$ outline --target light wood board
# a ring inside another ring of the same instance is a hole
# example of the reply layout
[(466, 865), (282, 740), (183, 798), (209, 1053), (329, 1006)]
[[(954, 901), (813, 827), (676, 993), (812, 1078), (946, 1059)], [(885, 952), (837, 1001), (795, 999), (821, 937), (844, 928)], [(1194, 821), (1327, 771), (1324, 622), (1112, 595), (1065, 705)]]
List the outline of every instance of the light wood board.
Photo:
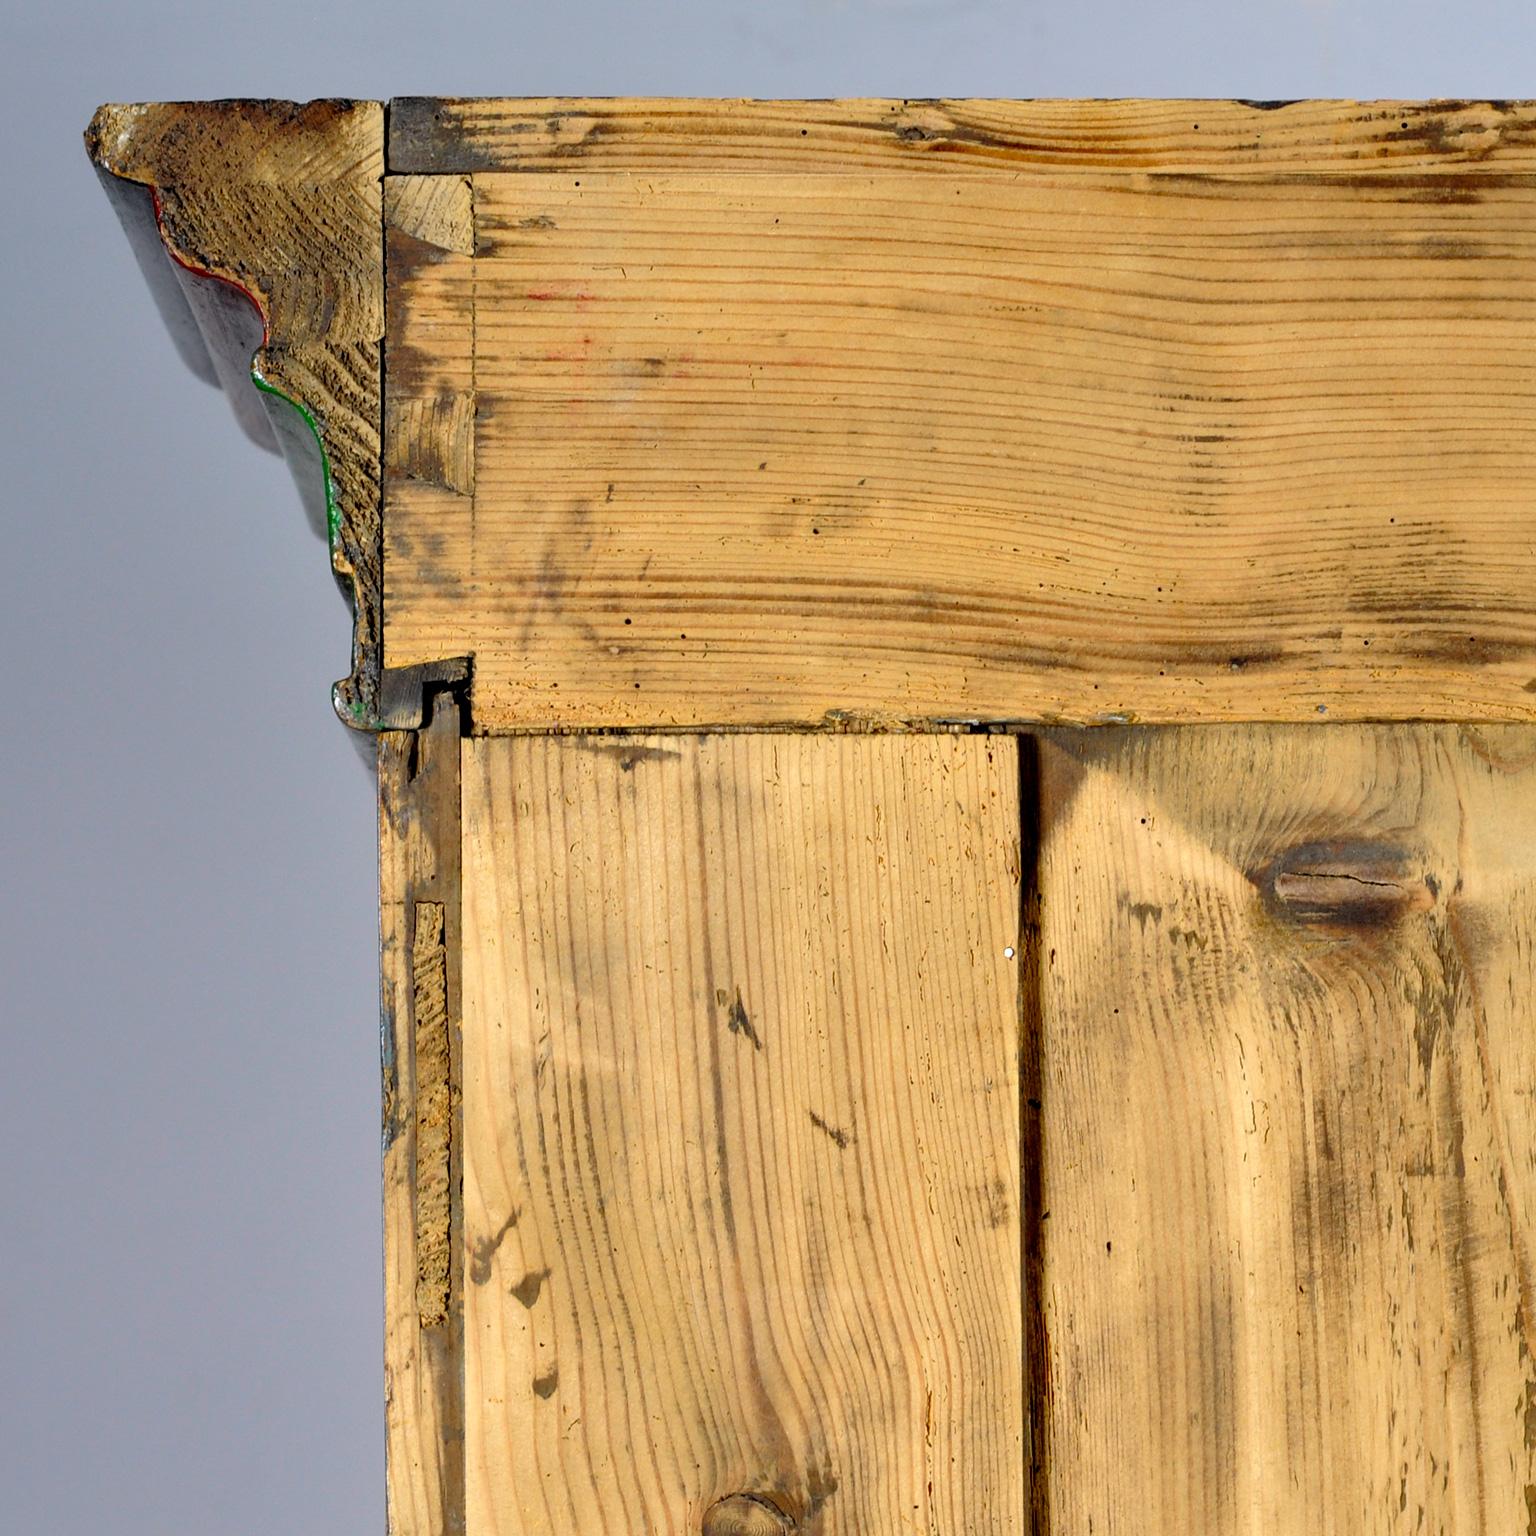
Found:
[(1536, 974), (1536, 731), (1385, 727), (1053, 734), (1042, 756), (1038, 1029), (1044, 1108), (1041, 1250), (1050, 1531), (1229, 1536), (1515, 1536), (1536, 1522), (1536, 1269), (1536, 1040), (1530, 1006)]
[(676, 98), (402, 98), (389, 104), (388, 164), (396, 172), (731, 170), (738, 173), (813, 168), (829, 170), (1018, 171), (1071, 168), (1274, 173), (1423, 171), (1473, 174), (1536, 170), (1536, 106), (1527, 101), (1307, 101), (998, 99), (719, 100)]
[[(560, 726), (812, 725), (850, 719), (928, 727), (947, 721), (1523, 719), (1536, 714), (1536, 184), (1523, 174), (1195, 175), (1116, 170), (846, 171), (819, 165), (809, 171), (605, 170), (405, 177), (408, 239), (390, 245), (387, 418), (412, 425), (390, 455), (385, 517), (385, 658), (395, 666), (472, 653), (474, 729), (489, 732)], [(450, 182), (448, 212), (421, 192)]]
[(467, 1530), (470, 1536), (715, 1536), (795, 1528), (828, 1536), (898, 1536), (911, 1530), (1019, 1536), (1024, 1509), (1018, 1179), (1018, 808), (1015, 745), (1004, 738), (731, 737), (613, 741), (536, 738), (469, 740), (464, 751), (464, 1139)]

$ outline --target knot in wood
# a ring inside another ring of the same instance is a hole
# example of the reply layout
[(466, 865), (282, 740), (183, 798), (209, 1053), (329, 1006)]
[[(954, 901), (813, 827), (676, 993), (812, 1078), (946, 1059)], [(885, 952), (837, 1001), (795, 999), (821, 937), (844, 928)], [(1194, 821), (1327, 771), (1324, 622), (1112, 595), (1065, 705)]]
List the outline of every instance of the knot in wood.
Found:
[(702, 1536), (784, 1536), (796, 1530), (796, 1522), (767, 1499), (753, 1494), (734, 1494), (719, 1500), (706, 1511), (701, 1528)]

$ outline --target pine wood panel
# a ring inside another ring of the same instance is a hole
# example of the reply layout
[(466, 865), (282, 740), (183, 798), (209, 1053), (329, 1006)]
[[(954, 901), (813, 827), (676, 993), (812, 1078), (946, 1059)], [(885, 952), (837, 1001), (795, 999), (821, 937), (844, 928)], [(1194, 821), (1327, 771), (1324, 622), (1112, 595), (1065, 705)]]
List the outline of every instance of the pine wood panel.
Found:
[(389, 169), (402, 172), (661, 170), (935, 169), (951, 174), (973, 168), (1011, 171), (1073, 167), (1190, 171), (1341, 171), (1366, 175), (1385, 170), (1507, 171), (1536, 169), (1536, 110), (1530, 102), (1399, 101), (1063, 100), (846, 100), (816, 101), (558, 98), (403, 99), (390, 103)]
[(1531, 1245), (1536, 1236), (1536, 1041), (1530, 1015), (1536, 956), (1536, 731), (1423, 727), (1124, 731), (1050, 737), (1042, 760), (1038, 1037), (1045, 1112), (1040, 1268), (1048, 1376), (1046, 1449), (1050, 1530), (1308, 1536), (1430, 1532), (1509, 1536), (1536, 1521), (1536, 1381)]
[(1018, 814), (1015, 747), (1007, 739), (734, 736), (667, 740), (474, 739), (464, 745), (464, 1084), (466, 1285), (467, 1529), (470, 1536), (782, 1533), (885, 1536), (916, 1530), (1019, 1536), (1023, 1515), (1017, 1037)]
[[(386, 520), (386, 650), (394, 666), (473, 652), (475, 729), (493, 732), (560, 725), (803, 725), (850, 717), (928, 726), (947, 719), (1064, 721), (1365, 718), (1526, 719), (1536, 708), (1536, 546), (1529, 532), (1536, 449), (1536, 189), (1527, 177), (1223, 177), (1126, 174), (614, 173), (474, 175), (469, 196), (474, 245), (390, 266), (389, 378), (404, 369), (444, 445), (405, 463)], [(471, 382), (421, 379), (449, 331)]]

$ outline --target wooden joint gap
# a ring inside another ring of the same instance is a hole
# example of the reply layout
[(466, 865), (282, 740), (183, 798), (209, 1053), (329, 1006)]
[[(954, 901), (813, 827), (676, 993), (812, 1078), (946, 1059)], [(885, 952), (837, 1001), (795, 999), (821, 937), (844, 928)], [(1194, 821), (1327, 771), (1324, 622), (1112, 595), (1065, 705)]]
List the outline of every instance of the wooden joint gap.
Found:
[(1050, 1536), (1048, 1456), (1050, 1385), (1044, 1297), (1044, 1219), (1043, 1141), (1044, 1039), (1040, 905), (1041, 895), (1040, 868), (1042, 822), (1039, 738), (1024, 731), (1016, 736), (1020, 830), (1020, 887), (1018, 955), (1020, 1140), (1020, 1212), (1023, 1399), (1027, 1442), (1024, 1461), (1025, 1501), (1031, 1536)]

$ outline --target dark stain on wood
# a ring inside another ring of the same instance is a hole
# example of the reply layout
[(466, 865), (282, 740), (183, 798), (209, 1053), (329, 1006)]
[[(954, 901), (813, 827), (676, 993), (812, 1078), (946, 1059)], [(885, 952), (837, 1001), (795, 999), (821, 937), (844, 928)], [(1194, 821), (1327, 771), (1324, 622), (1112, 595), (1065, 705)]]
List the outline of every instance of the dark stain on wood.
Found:
[[(1523, 189), (1529, 178), (1521, 173), (1482, 171), (1387, 170), (1366, 172), (1298, 169), (1276, 169), (1265, 173), (1265, 185), (1276, 187), (1309, 187), (1324, 192), (1347, 193), (1351, 199), (1390, 203), (1480, 203), (1486, 191)], [(1230, 199), (1233, 185), (1230, 174), (1222, 170), (1171, 170), (1155, 172), (1149, 190), (1176, 190)]]
[[(1467, 724), (1460, 727), (1460, 738), (1478, 758), (1499, 773), (1507, 774), (1520, 772), (1536, 764), (1536, 735), (1522, 724)], [(1527, 685), (1527, 691), (1536, 692), (1536, 679)]]
[(385, 278), (385, 355), (390, 393), (413, 392), (431, 380), (440, 366), (440, 360), (434, 353), (411, 346), (404, 337), (411, 318), (411, 291), (419, 271), (449, 260), (463, 260), (462, 256), (392, 225), (386, 225), (384, 258)]
[(853, 1139), (850, 1133), (829, 1123), (813, 1110), (808, 1112), (810, 1120), (813, 1126), (825, 1135), (841, 1150), (846, 1150), (851, 1144)]
[(1501, 662), (1518, 662), (1536, 654), (1536, 642), (1531, 639), (1505, 638), (1465, 633), (1459, 629), (1439, 632), (1427, 632), (1400, 640), (1395, 649), (1401, 655), (1426, 662), (1484, 667)]
[(386, 108), (386, 165), (389, 172), (469, 172), (495, 169), (503, 163), (502, 155), (482, 151), (464, 131), (462, 117), (451, 102), (432, 97), (396, 97), (389, 101)]
[(1248, 671), (1283, 665), (1293, 660), (1292, 655), (1279, 645), (1246, 648), (1240, 651), (1219, 642), (1192, 643), (1169, 646), (1162, 659), (1166, 667), (1179, 670), (1207, 670)]
[(1002, 1178), (995, 1176), (978, 1188), (984, 1205), (985, 1223), (989, 1230), (1000, 1230), (1007, 1225), (1011, 1212), (1007, 1187)]
[(731, 1033), (741, 1035), (760, 1053), (764, 1048), (764, 1044), (753, 1025), (745, 1008), (739, 987), (731, 998), (721, 989), (717, 991), (717, 1002), (726, 1007), (725, 1023)]
[(807, 1500), (801, 1521), (809, 1527), (823, 1507), (838, 1490), (840, 1483), (830, 1467), (812, 1465), (807, 1476)]
[(1369, 929), (1390, 926), (1413, 913), (1426, 911), (1435, 905), (1439, 887), (1431, 874), (1411, 870), (1406, 850), (1387, 844), (1365, 841), (1326, 841), (1303, 844), (1285, 851), (1248, 875), (1274, 916), (1289, 924), (1334, 929)]
[(506, 1234), (516, 1226), (522, 1211), (515, 1207), (494, 1234), (476, 1240), (470, 1266), (470, 1278), (476, 1285), (483, 1285), (489, 1280), (494, 1256)]
[(562, 527), (552, 529), (546, 537), (539, 555), (533, 589), (518, 616), (521, 621), (518, 646), (526, 650), (530, 645), (535, 627), (543, 619), (555, 620), (566, 619), (589, 644), (595, 647), (602, 642), (597, 630), (586, 618), (567, 615), (567, 598), (575, 592), (581, 580), (581, 567), (572, 563), (575, 556), (588, 554), (594, 545), (593, 508), (584, 500), (576, 500), (571, 505)]
[(1434, 154), (1457, 158), (1485, 158), (1503, 144), (1503, 130), (1495, 127), (1494, 137), (1484, 145), (1464, 143), (1468, 135), (1483, 136), (1494, 126), (1484, 119), (1456, 121), (1456, 113), (1468, 111), (1467, 103), (1451, 102), (1436, 102), (1431, 111), (1417, 106), (1405, 107), (1399, 128), (1385, 131), (1383, 138), (1388, 142), (1423, 146)]
[(629, 774), (640, 764), (682, 759), (681, 750), (665, 747), (644, 745), (624, 740), (608, 740), (600, 738), (580, 738), (578, 749), (616, 758), (621, 772)]
[(523, 1306), (530, 1309), (537, 1303), (545, 1281), (550, 1277), (551, 1270), (547, 1266), (544, 1269), (530, 1272), (510, 1288), (510, 1294)]

